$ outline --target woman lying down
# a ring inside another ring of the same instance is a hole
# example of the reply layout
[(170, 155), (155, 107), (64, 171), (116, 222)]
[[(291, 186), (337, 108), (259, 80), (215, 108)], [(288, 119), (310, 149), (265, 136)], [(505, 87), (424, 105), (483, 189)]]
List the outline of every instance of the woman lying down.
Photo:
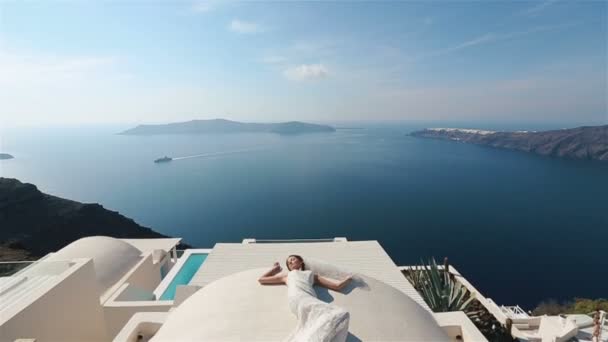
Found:
[(268, 271), (258, 279), (261, 285), (280, 284), (288, 284), (288, 303), (291, 310), (296, 316), (298, 320), (296, 330), (285, 340), (296, 342), (344, 342), (348, 335), (349, 313), (340, 307), (326, 303), (318, 299), (313, 288), (313, 283), (340, 292), (350, 281), (353, 276), (348, 276), (340, 281), (334, 281), (307, 270), (303, 258), (298, 255), (290, 255), (285, 262), (289, 273), (281, 273), (282, 269), (278, 262)]

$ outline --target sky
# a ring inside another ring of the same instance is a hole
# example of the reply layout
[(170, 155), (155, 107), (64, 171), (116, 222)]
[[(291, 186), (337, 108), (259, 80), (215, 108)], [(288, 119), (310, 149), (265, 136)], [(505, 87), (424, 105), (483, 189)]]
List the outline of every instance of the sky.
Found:
[(608, 123), (608, 1), (476, 1), (330, 2), (124, 1), (1, 1), (0, 6), (0, 125), (7, 127), (25, 125), (115, 123), (158, 123), (222, 117), (242, 121), (280, 121), (295, 120), (317, 122), (374, 120), (543, 122)]

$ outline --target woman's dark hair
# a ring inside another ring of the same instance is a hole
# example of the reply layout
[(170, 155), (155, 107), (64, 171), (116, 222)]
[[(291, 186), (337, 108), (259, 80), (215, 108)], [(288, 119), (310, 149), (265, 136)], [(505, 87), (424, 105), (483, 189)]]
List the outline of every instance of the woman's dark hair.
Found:
[(298, 259), (302, 264), (302, 266), (301, 270), (305, 270), (305, 265), (304, 261), (302, 257), (298, 255), (289, 255), (286, 260), (286, 266), (289, 271), (291, 271), (291, 269), (288, 262), (289, 258), (294, 257)]

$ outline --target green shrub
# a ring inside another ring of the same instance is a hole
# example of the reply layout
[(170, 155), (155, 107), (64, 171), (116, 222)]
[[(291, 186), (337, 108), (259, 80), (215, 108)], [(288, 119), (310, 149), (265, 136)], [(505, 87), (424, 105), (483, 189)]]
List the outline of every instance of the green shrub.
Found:
[(583, 298), (575, 298), (572, 308), (572, 313), (576, 313), (585, 314), (590, 313), (597, 310), (601, 310), (608, 311), (608, 299), (597, 299), (595, 300)]
[(571, 303), (560, 303), (554, 299), (549, 299), (540, 303), (532, 312), (533, 316), (548, 315), (557, 315), (567, 313), (571, 307)]
[(547, 315), (570, 314), (587, 314), (597, 310), (601, 310), (608, 311), (608, 299), (598, 299), (574, 298), (574, 300), (560, 303), (553, 299), (546, 300), (540, 303), (533, 311), (533, 315)]

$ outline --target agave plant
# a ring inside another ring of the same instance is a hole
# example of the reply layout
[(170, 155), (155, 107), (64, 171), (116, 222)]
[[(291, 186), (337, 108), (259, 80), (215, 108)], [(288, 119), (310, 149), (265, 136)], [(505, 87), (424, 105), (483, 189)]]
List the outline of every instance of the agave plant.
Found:
[(434, 258), (427, 264), (423, 262), (421, 268), (413, 270), (409, 273), (408, 277), (415, 287), (421, 294), (431, 309), (435, 312), (464, 311), (471, 301), (475, 298), (474, 294), (469, 292), (464, 286), (453, 278), (449, 272), (439, 269)]
[(424, 281), (424, 270), (413, 267), (413, 268), (409, 269), (404, 273), (406, 277), (414, 287), (416, 290), (421, 291)]

